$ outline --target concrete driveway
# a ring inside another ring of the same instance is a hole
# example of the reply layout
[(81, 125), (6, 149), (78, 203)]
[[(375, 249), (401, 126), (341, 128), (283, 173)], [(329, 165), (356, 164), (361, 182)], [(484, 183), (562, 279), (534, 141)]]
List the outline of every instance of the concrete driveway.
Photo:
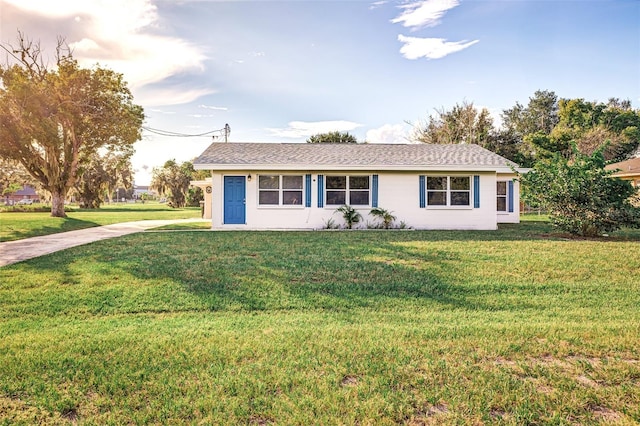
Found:
[(82, 245), (101, 240), (130, 234), (165, 225), (204, 221), (196, 218), (194, 219), (159, 220), (149, 220), (120, 223), (42, 236), (7, 242), (0, 243), (0, 267), (37, 257), (76, 246)]

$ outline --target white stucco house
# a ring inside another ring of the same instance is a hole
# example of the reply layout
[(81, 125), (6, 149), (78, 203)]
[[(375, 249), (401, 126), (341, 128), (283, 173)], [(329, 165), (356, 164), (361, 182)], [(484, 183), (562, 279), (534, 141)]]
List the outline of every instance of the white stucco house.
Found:
[(516, 164), (477, 145), (380, 144), (234, 143), (214, 142), (194, 162), (195, 169), (211, 170), (211, 188), (205, 199), (210, 211), (213, 229), (263, 230), (268, 229), (323, 229), (331, 218), (339, 225), (343, 224), (342, 215), (335, 210), (343, 205), (350, 205), (360, 212), (365, 222), (375, 222), (368, 214), (372, 208), (379, 207), (390, 211), (402, 222), (414, 229), (448, 229), (495, 230), (499, 223), (519, 223), (519, 186), (514, 169)]

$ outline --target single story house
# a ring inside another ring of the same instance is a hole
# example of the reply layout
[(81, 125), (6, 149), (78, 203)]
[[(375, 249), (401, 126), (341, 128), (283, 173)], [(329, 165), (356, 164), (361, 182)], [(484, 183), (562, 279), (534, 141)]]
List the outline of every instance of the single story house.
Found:
[(15, 192), (11, 193), (4, 194), (4, 203), (12, 205), (20, 201), (25, 200), (29, 200), (33, 202), (39, 202), (40, 198), (36, 191), (34, 187), (27, 185), (23, 185), (23, 187)]
[(297, 143), (235, 143), (213, 142), (194, 162), (194, 169), (212, 171), (210, 191), (205, 194), (205, 202), (210, 205), (212, 229), (238, 229), (253, 230), (276, 229), (323, 229), (331, 219), (338, 225), (344, 225), (342, 215), (335, 210), (344, 205), (350, 205), (363, 216), (363, 223), (376, 221), (368, 214), (373, 207), (389, 210), (401, 222), (414, 229), (449, 229), (496, 230), (498, 223), (519, 223), (519, 183), (516, 179), (516, 164), (477, 145), (465, 144), (442, 145), (422, 144), (319, 144)]
[(606, 166), (606, 169), (616, 171), (612, 176), (631, 181), (632, 185), (637, 188), (640, 188), (640, 157), (636, 157), (631, 159), (620, 162), (614, 163)]

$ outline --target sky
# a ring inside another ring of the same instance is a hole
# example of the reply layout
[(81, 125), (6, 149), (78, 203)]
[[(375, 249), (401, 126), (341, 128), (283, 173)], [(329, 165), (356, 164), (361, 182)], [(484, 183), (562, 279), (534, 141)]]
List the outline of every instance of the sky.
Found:
[[(57, 36), (64, 37), (82, 67), (102, 66), (123, 74), (138, 104), (145, 109), (145, 129), (132, 160), (137, 185), (149, 185), (152, 169), (171, 159), (190, 162), (212, 143), (225, 141), (221, 129), (230, 126), (229, 142), (304, 142), (313, 134), (335, 131), (347, 132), (368, 143), (407, 143), (412, 127), (440, 110), (465, 102), (488, 109), (499, 126), (501, 112), (519, 102), (525, 105), (536, 90), (552, 90), (560, 97), (605, 102), (612, 97), (631, 100), (634, 109), (640, 106), (640, 0), (401, 0), (377, 1), (277, 0), (0, 0), (0, 43), (15, 45), (18, 29), (32, 40), (39, 40), (46, 55), (53, 56)], [(155, 130), (183, 135), (207, 135), (194, 137), (158, 135)]]

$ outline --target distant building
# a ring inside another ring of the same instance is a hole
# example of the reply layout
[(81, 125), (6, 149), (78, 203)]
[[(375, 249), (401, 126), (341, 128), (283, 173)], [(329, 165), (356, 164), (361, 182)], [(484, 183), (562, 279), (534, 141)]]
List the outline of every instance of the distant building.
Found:
[(614, 170), (615, 172), (612, 176), (618, 177), (622, 179), (631, 181), (632, 185), (637, 188), (640, 188), (640, 157), (636, 157), (628, 160), (608, 165), (606, 168), (608, 170)]
[(3, 195), (4, 203), (12, 205), (21, 200), (31, 200), (34, 202), (40, 202), (40, 196), (36, 193), (35, 188), (28, 185), (24, 185), (23, 188), (13, 193)]
[(152, 196), (156, 196), (158, 195), (157, 191), (150, 189), (150, 187), (149, 186), (137, 185), (134, 184), (133, 198), (138, 199), (144, 194), (147, 194)]

